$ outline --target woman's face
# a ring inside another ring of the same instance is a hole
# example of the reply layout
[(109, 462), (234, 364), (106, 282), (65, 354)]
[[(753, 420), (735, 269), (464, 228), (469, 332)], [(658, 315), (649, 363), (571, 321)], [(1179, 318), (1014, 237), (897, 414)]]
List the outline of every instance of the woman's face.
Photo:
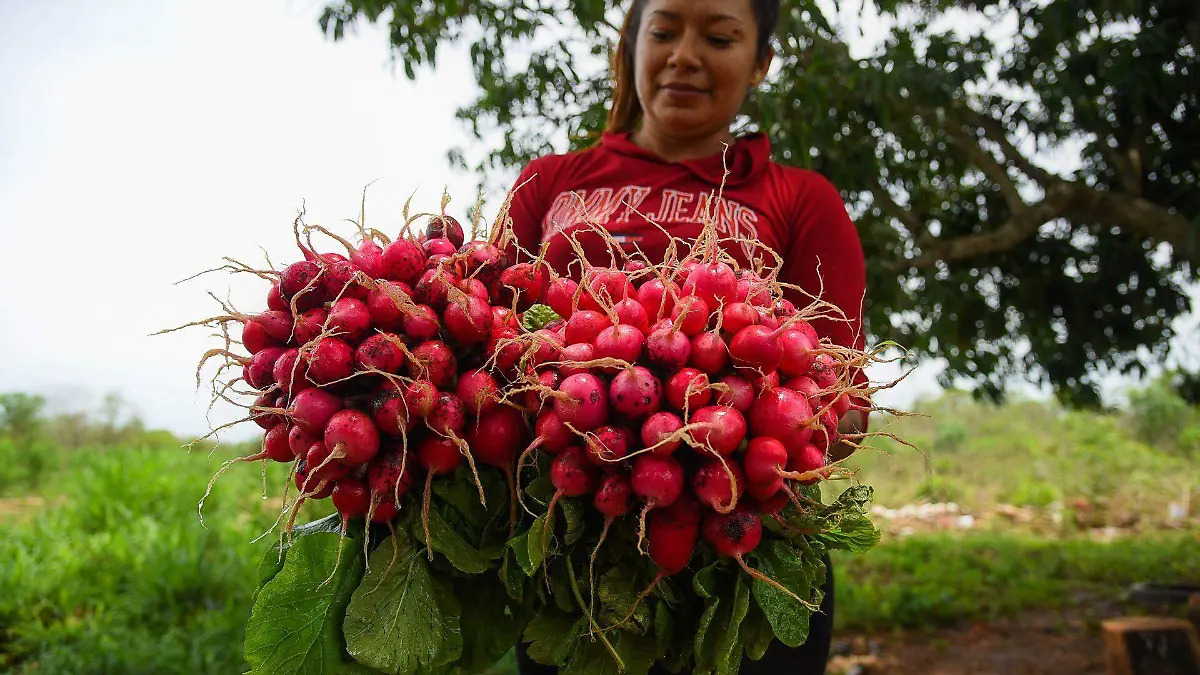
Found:
[(740, 109), (750, 88), (757, 84), (769, 63), (769, 57), (762, 64), (757, 61), (757, 24), (750, 0), (647, 0), (636, 44), (634, 65), (637, 93), (643, 109), (645, 130), (674, 139), (687, 140), (708, 137), (725, 132)]

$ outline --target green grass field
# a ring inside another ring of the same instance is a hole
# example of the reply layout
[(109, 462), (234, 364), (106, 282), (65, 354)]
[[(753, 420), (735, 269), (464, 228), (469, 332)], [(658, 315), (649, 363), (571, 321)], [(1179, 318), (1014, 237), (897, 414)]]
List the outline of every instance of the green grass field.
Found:
[[(205, 505), (203, 528), (195, 508), (210, 476), (230, 454), (188, 454), (159, 433), (139, 444), (66, 450), (41, 442), (23, 446), (0, 439), (0, 672), (49, 674), (93, 672), (218, 674), (242, 673), (242, 626), (248, 614), (256, 564), (270, 542), (253, 540), (273, 525), (279, 501), (265, 498), (260, 465), (239, 464), (223, 476)], [(1136, 441), (1116, 416), (1038, 412), (1036, 408), (989, 409), (960, 401), (942, 401), (933, 419), (902, 420), (894, 426), (921, 445), (928, 459), (907, 448), (891, 447), (888, 455), (867, 451), (861, 457), (861, 479), (878, 487), (878, 502), (892, 507), (922, 498), (952, 498), (978, 509), (1002, 499), (1038, 506), (1083, 498), (1104, 506), (1111, 518), (1139, 512), (1144, 532), (1106, 545), (1075, 534), (1069, 521), (1051, 538), (1018, 531), (983, 530), (964, 534), (920, 534), (905, 538), (890, 536), (868, 556), (836, 558), (839, 627), (844, 631), (932, 628), (960, 621), (1062, 606), (1077, 591), (1113, 597), (1134, 581), (1200, 581), (1200, 532), (1160, 527), (1156, 519), (1187, 485), (1200, 483), (1192, 459)], [(269, 495), (278, 497), (286, 472), (276, 465), (266, 475)], [(326, 514), (327, 503), (301, 515), (301, 522)], [(511, 673), (511, 659), (494, 670)]]

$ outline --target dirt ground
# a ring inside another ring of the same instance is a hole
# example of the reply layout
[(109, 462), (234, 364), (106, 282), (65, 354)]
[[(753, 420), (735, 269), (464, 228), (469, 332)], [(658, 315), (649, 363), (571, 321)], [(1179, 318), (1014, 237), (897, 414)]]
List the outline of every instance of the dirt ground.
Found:
[(1105, 654), (1099, 626), (1101, 620), (1125, 614), (1122, 607), (1090, 600), (1078, 603), (1062, 613), (1032, 613), (1016, 618), (930, 632), (854, 636), (836, 641), (828, 675), (1106, 675)]

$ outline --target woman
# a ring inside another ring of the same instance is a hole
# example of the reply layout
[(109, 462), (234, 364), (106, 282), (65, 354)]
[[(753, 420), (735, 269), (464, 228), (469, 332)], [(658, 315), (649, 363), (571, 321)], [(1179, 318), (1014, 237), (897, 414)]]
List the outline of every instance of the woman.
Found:
[[(561, 274), (576, 276), (581, 270), (566, 234), (574, 234), (591, 264), (606, 265), (613, 259), (607, 241), (589, 229), (598, 223), (627, 253), (638, 249), (651, 260), (662, 261), (670, 236), (690, 240), (700, 232), (705, 214), (715, 220), (722, 237), (742, 241), (726, 250), (743, 266), (757, 259), (774, 268), (777, 261), (760, 250), (758, 241), (783, 257), (778, 278), (839, 307), (849, 320), (815, 320), (814, 329), (837, 344), (862, 349), (861, 306), (866, 283), (861, 242), (836, 189), (819, 174), (773, 163), (768, 138), (758, 133), (734, 139), (730, 129), (750, 90), (764, 80), (774, 55), (769, 41), (779, 18), (780, 0), (632, 0), (614, 59), (615, 88), (606, 130), (595, 147), (569, 154), (540, 157), (529, 164), (517, 180), (509, 213), (518, 247), (535, 253), (546, 242), (546, 261)], [(813, 616), (810, 637), (798, 650), (775, 643), (762, 660), (745, 662), (742, 672), (823, 674), (830, 646), (834, 595), (831, 567), (821, 612)], [(865, 415), (853, 409), (841, 422), (843, 431), (865, 428)], [(519, 649), (521, 673), (528, 675), (555, 672), (533, 663)], [(798, 307), (810, 303), (802, 293), (791, 292)]]

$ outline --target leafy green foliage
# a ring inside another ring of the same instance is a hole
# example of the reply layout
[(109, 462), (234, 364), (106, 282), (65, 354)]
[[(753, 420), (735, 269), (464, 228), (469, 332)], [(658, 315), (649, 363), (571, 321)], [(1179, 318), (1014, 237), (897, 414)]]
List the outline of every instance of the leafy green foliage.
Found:
[(341, 625), (346, 608), (362, 574), (362, 550), (332, 533), (316, 533), (297, 538), (288, 549), (282, 566), (258, 592), (246, 629), (245, 656), (254, 674), (271, 675), (293, 673), (305, 675), (326, 675), (334, 672), (342, 662), (343, 643)]
[[(1191, 308), (1182, 284), (1200, 269), (1200, 8), (1186, 0), (1115, 0), (1096, 5), (1068, 0), (877, 1), (894, 28), (871, 54), (857, 55), (812, 0), (788, 3), (779, 25), (775, 74), (751, 97), (736, 129), (769, 133), (778, 161), (822, 172), (842, 190), (861, 233), (869, 268), (868, 331), (875, 340), (894, 339), (919, 359), (942, 358), (948, 365), (942, 382), (970, 381), (978, 392), (999, 400), (1012, 376), (1047, 384), (1072, 404), (1097, 405), (1096, 380), (1107, 371), (1139, 373), (1164, 359), (1173, 331), (1171, 321)], [(611, 87), (606, 68), (625, 2), (400, 2), (393, 0), (338, 0), (327, 4), (319, 23), (336, 40), (357, 20), (388, 22), (392, 47), (411, 79), (421, 66), (435, 66), (438, 46), (469, 38), (479, 97), (458, 114), (489, 152), (474, 168), (482, 172), (521, 165), (537, 155), (583, 147), (602, 129)], [(551, 143), (548, 126), (566, 136), (566, 145)], [(450, 155), (466, 167), (461, 150)]]

